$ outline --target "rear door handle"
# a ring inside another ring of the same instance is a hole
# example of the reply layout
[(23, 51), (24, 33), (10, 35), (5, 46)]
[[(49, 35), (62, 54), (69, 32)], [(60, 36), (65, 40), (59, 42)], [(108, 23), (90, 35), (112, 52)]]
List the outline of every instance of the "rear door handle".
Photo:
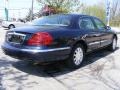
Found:
[(81, 38), (85, 39), (88, 35), (89, 34), (86, 34)]

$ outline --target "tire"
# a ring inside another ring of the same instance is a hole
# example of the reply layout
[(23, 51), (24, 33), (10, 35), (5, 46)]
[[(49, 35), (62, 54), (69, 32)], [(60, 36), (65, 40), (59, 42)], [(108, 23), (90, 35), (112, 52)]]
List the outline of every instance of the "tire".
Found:
[(117, 47), (117, 39), (114, 37), (110, 46), (109, 47), (110, 52), (111, 51), (115, 51)]
[(75, 69), (79, 68), (81, 64), (84, 59), (85, 55), (85, 51), (83, 45), (79, 44), (78, 44), (74, 46), (71, 52), (69, 59), (67, 60), (67, 64), (69, 68)]
[(8, 28), (11, 29), (15, 28), (15, 26), (11, 24), (11, 26), (10, 24)]

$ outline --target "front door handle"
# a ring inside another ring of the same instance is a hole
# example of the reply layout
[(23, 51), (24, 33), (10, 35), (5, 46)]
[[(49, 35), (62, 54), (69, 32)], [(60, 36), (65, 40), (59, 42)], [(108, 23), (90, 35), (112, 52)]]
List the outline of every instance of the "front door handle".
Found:
[(94, 34), (93, 37), (99, 37), (101, 35), (99, 34)]

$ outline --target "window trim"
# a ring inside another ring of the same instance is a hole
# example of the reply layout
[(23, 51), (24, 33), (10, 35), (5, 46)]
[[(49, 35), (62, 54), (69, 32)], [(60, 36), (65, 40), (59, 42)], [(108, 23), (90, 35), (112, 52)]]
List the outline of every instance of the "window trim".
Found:
[[(99, 19), (95, 17), (94, 17), (92, 18), (96, 28), (99, 30), (103, 30), (103, 31), (107, 29), (105, 27), (107, 26), (103, 23), (104, 22)], [(104, 25), (104, 29), (99, 29), (95, 21), (95, 19), (99, 21)]]
[(94, 22), (91, 17), (86, 17), (88, 16), (84, 17), (80, 17), (78, 21), (78, 25), (79, 29), (83, 29), (81, 28), (80, 27), (80, 23), (79, 23), (81, 19), (82, 22), (82, 20), (87, 18), (87, 19), (91, 20), (92, 24), (93, 22), (94, 29), (88, 29), (94, 31), (96, 28), (96, 24), (95, 26)]

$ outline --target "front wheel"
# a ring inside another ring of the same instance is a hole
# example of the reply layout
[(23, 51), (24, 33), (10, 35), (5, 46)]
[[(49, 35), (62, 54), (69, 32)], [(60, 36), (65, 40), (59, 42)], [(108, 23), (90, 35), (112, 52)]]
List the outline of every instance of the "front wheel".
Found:
[(73, 47), (71, 54), (67, 62), (67, 63), (69, 67), (74, 69), (79, 68), (84, 58), (85, 54), (83, 46), (81, 44), (77, 44), (77, 45)]
[(115, 51), (117, 47), (117, 39), (115, 38), (113, 38), (112, 43), (109, 48), (111, 51)]

